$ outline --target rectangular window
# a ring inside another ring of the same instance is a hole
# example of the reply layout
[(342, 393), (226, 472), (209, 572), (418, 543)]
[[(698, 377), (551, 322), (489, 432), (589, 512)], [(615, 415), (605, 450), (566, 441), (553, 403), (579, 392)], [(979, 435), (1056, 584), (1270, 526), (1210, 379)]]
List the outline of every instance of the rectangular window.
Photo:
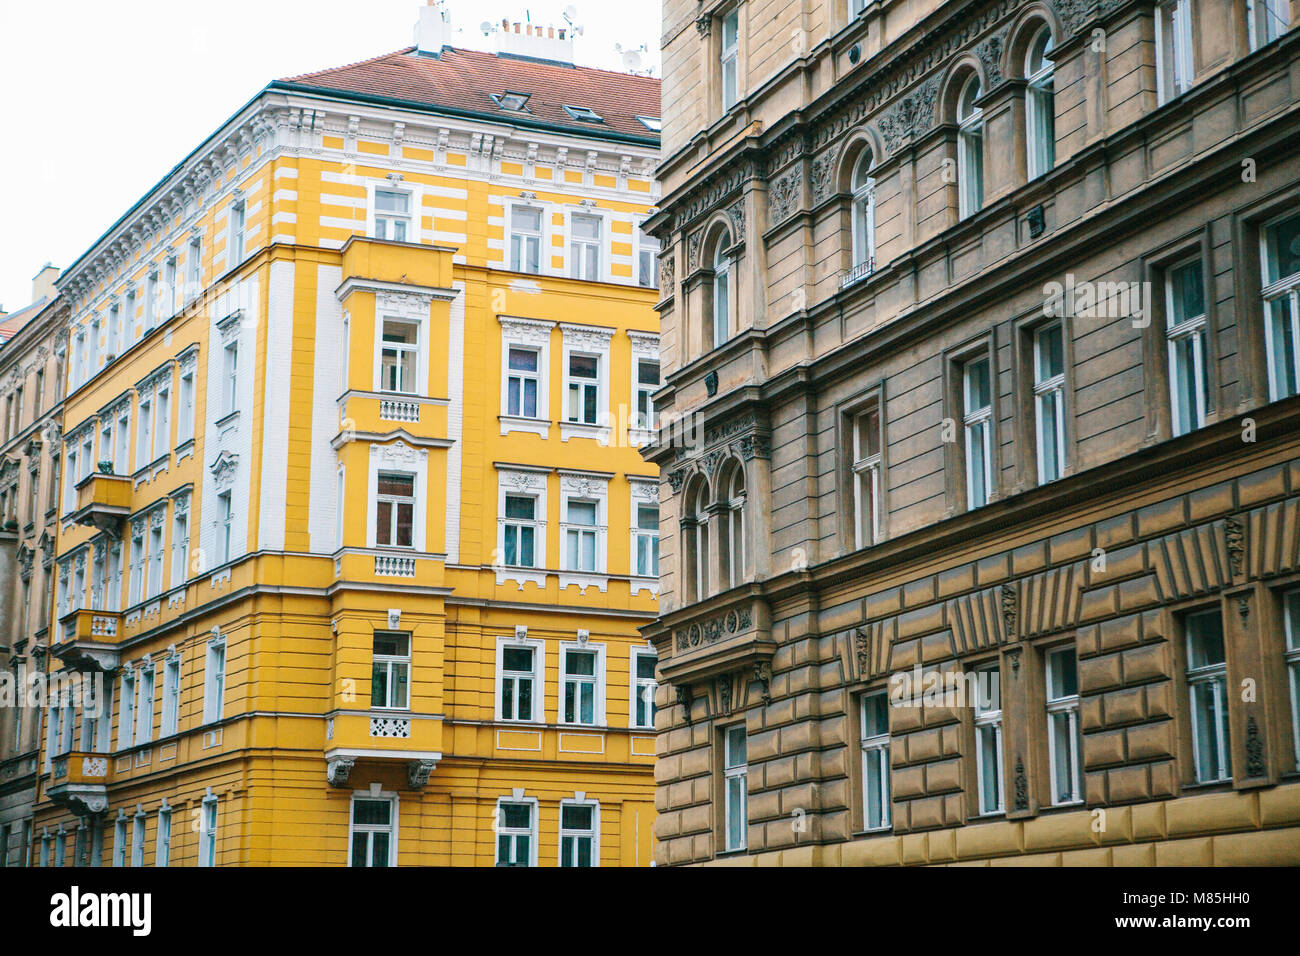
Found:
[(124, 407), (120, 413), (115, 428), (115, 444), (113, 448), (114, 473), (120, 475), (130, 475), (129, 446), (130, 416), (129, 407)]
[(1283, 595), (1283, 605), (1285, 640), (1284, 660), (1287, 672), (1291, 711), (1293, 745), (1296, 762), (1300, 767), (1300, 590), (1292, 590)]
[(164, 549), (164, 530), (160, 521), (157, 525), (150, 528), (147, 579), (147, 597), (153, 597), (161, 593), (163, 581)]
[(570, 216), (570, 277), (583, 280), (598, 281), (601, 277), (600, 263), (601, 255), (601, 217), (575, 213)]
[(216, 555), (218, 566), (227, 563), (232, 559), (232, 543), (233, 512), (232, 497), (230, 492), (219, 493), (217, 500)]
[(747, 749), (746, 728), (744, 724), (727, 727), (723, 732), (724, 748), (723, 760), (724, 780), (724, 844), (727, 851), (743, 850), (747, 845)]
[(180, 381), (177, 433), (178, 444), (183, 444), (194, 437), (194, 416), (195, 374), (193, 369), (182, 371)]
[(1250, 38), (1251, 49), (1254, 50), (1279, 38), (1288, 29), (1290, 18), (1290, 5), (1288, 0), (1246, 0), (1246, 7)]
[(501, 694), (501, 715), (503, 720), (535, 720), (534, 695), (536, 679), (534, 659), (537, 650), (532, 647), (505, 647), (502, 651)]
[(381, 360), (381, 391), (413, 394), (417, 391), (416, 370), (419, 342), (419, 324), (385, 318), (383, 322)]
[(737, 8), (724, 15), (721, 20), (720, 71), (722, 108), (725, 113), (736, 104), (738, 93), (738, 24), (739, 16)]
[(508, 352), (507, 408), (506, 414), (517, 417), (538, 418), (539, 373), (539, 352), (535, 349), (510, 346)]
[(167, 454), (170, 449), (170, 387), (166, 383), (158, 388), (155, 398), (155, 414), (153, 447), (151, 460), (156, 460)]
[(567, 421), (596, 425), (598, 421), (600, 365), (600, 358), (594, 355), (570, 354), (568, 366), (567, 405)]
[(217, 851), (218, 799), (214, 796), (203, 799), (201, 806), (199, 852), (198, 865), (202, 867), (212, 867), (216, 866)]
[(988, 503), (992, 486), (991, 441), (992, 416), (990, 362), (988, 358), (979, 358), (966, 363), (963, 369), (963, 417), (965, 437), (966, 492), (968, 509), (975, 509)]
[(598, 503), (594, 501), (568, 500), (566, 510), (565, 542), (566, 570), (585, 572), (595, 572), (597, 567), (597, 517)]
[(536, 537), (536, 498), (516, 495), (506, 495), (505, 500), (505, 515), (503, 525), (503, 538), (504, 564), (513, 567), (534, 567), (536, 563), (535, 547)]
[(890, 755), (889, 703), (887, 691), (865, 694), (861, 700), (861, 739), (864, 830), (887, 829), (891, 824)]
[(1201, 262), (1197, 259), (1167, 270), (1165, 281), (1172, 428), (1175, 437), (1204, 426), (1206, 405), (1206, 309)]
[(1190, 89), (1193, 76), (1193, 50), (1191, 4), (1190, 0), (1171, 0), (1156, 8), (1156, 60), (1158, 101), (1162, 104)]
[(224, 714), (224, 699), (226, 656), (226, 645), (221, 642), (209, 642), (206, 652), (204, 696), (204, 723), (211, 723), (221, 720)]
[(372, 799), (354, 798), (352, 806), (350, 866), (355, 867), (391, 867), (396, 846), (394, 804), (391, 799)]
[(658, 261), (661, 247), (660, 240), (638, 229), (638, 238), (637, 279), (638, 285), (644, 288), (658, 288)]
[(159, 810), (157, 829), (155, 860), (155, 867), (168, 867), (170, 863), (170, 852), (171, 822), (172, 812), (170, 808), (164, 807)]
[(643, 429), (655, 429), (658, 425), (653, 402), (653, 394), (660, 386), (660, 362), (650, 359), (639, 359), (637, 363), (636, 408), (636, 427)]
[[(101, 331), (101, 320), (97, 317), (92, 322), (88, 342), (88, 364), (89, 374), (93, 377), (98, 369), (98, 350)], [(19, 417), (21, 421), (21, 389), (18, 394), (19, 410)]]
[(157, 322), (158, 300), (158, 289), (157, 274), (155, 270), (147, 275), (145, 286), (144, 319), (144, 330), (146, 334), (156, 326)]
[(1263, 266), (1263, 297), (1266, 349), (1270, 400), (1275, 401), (1297, 394), (1300, 390), (1300, 214), (1292, 214), (1263, 228), (1261, 239)]
[(565, 649), (564, 657), (562, 698), (563, 702), (563, 719), (565, 723), (593, 725), (597, 722), (596, 706), (597, 688), (597, 655), (596, 651)]
[(376, 542), (379, 546), (396, 547), (413, 547), (414, 499), (414, 475), (379, 473), (378, 478), (378, 492), (376, 518)]
[(536, 274), (540, 272), (542, 240), (542, 223), (543, 211), (538, 208), (523, 206), (512, 206), (510, 214), (510, 267), (512, 271)]
[(878, 542), (881, 538), (880, 508), (881, 476), (881, 427), (878, 401), (873, 399), (867, 407), (853, 416), (852, 453), (852, 465), (855, 548), (862, 548)]
[(173, 555), (172, 559), (171, 582), (173, 588), (187, 581), (187, 572), (189, 540), (188, 512), (182, 512), (176, 509), (179, 502), (173, 506), (174, 510), (172, 540), (172, 547)]
[(133, 736), (135, 720), (134, 714), (135, 710), (136, 680), (134, 670), (124, 671), (120, 681), (118, 735), (117, 750), (128, 749), (133, 746)]
[(175, 311), (177, 276), (177, 259), (175, 255), (171, 255), (165, 260), (163, 272), (163, 281), (160, 296), (160, 318), (165, 320), (171, 317)]
[(113, 863), (113, 867), (125, 867), (127, 863), (126, 853), (127, 849), (127, 822), (125, 816), (119, 816), (115, 822)]
[(187, 302), (198, 295), (202, 290), (202, 243), (201, 238), (195, 237), (189, 243), (186, 261), (187, 271), (187, 289), (185, 298)]
[(1059, 479), (1063, 472), (1065, 457), (1064, 418), (1064, 339), (1062, 323), (1052, 323), (1034, 331), (1034, 393), (1037, 448), (1038, 480), (1041, 485)]
[(1050, 649), (1046, 655), (1046, 703), (1051, 781), (1051, 800), (1054, 805), (1078, 803), (1083, 799), (1080, 765), (1079, 706), (1076, 652), (1072, 647)]
[(131, 537), (131, 557), (132, 561), (130, 587), (130, 604), (135, 605), (146, 599), (145, 581), (147, 565), (145, 547), (145, 538), (142, 532)]
[(118, 351), (120, 338), (120, 329), (122, 318), (121, 307), (115, 303), (110, 307), (107, 332), (106, 355), (109, 362), (115, 359)]
[(632, 652), (633, 694), (632, 727), (644, 729), (653, 729), (655, 725), (655, 697), (657, 686), (655, 675), (657, 657), (654, 652), (647, 650), (635, 650)]
[(997, 664), (975, 670), (975, 704), (974, 708), (978, 793), (978, 811), (981, 815), (1000, 813), (1004, 810), (1003, 766), (1002, 759), (1002, 711), (1000, 701), (1000, 672)]
[(167, 659), (164, 665), (162, 719), (160, 737), (165, 738), (178, 732), (178, 723), (180, 688), (180, 656), (175, 656)]
[(565, 867), (592, 867), (598, 860), (596, 841), (596, 805), (561, 802), (560, 812), (560, 866)]
[(223, 399), (223, 414), (230, 414), (236, 411), (238, 396), (238, 380), (239, 346), (237, 340), (225, 345), (223, 352), (223, 373), (222, 377)]
[(1213, 609), (1188, 614), (1184, 619), (1187, 653), (1187, 671), (1195, 776), (1197, 783), (1207, 783), (1225, 781), (1231, 779), (1226, 672), (1226, 656), (1223, 627), (1220, 611)]
[(151, 664), (140, 669), (137, 684), (138, 699), (136, 710), (136, 724), (135, 745), (147, 744), (151, 741), (153, 728), (155, 669)]
[(406, 634), (386, 633), (374, 634), (373, 645), (372, 686), (372, 708), (409, 709), (409, 680), (411, 657), (410, 636)]
[(230, 254), (228, 258), (227, 267), (232, 268), (242, 262), (245, 252), (246, 205), (242, 200), (232, 204), (230, 215)]
[(524, 867), (533, 865), (533, 852), (536, 845), (534, 804), (526, 802), (503, 802), (498, 803), (496, 866)]
[(142, 867), (144, 863), (145, 835), (147, 819), (145, 813), (141, 812), (134, 815), (131, 834), (130, 866), (135, 867)]
[(633, 533), (633, 552), (635, 561), (634, 574), (644, 577), (659, 577), (659, 509), (657, 503), (637, 503), (636, 508), (636, 526)]
[(410, 215), (410, 195), (402, 191), (375, 189), (375, 238), (403, 242), (411, 240)]
[(121, 340), (123, 352), (134, 343), (134, 335), (137, 310), (137, 295), (133, 288), (127, 292), (125, 299), (125, 311), (123, 317), (123, 331)]

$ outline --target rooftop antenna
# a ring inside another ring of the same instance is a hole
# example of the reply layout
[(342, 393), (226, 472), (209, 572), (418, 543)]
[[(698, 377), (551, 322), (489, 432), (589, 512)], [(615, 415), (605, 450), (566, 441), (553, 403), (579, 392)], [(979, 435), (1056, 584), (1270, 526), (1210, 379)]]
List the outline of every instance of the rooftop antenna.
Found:
[(576, 22), (578, 15), (578, 11), (575, 5), (571, 4), (566, 7), (562, 13), (562, 17), (569, 25), (571, 35), (582, 35), (584, 32), (584, 28)]

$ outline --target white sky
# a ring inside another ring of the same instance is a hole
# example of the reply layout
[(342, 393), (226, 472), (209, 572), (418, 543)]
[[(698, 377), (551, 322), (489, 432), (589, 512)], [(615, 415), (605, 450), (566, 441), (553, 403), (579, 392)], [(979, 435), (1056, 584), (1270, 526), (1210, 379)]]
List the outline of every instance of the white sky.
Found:
[[(0, 306), (12, 312), (30, 302), (31, 278), (47, 260), (65, 269), (170, 169), (271, 80), (353, 62), (410, 45), (421, 0), (48, 0), (0, 0), (0, 184)], [(649, 47), (642, 68), (658, 67), (660, 0), (447, 0), (453, 26), (461, 30), (453, 45), (493, 49), (478, 27), (484, 20), (523, 19), (527, 11), (533, 23), (563, 25), (562, 12), (571, 4), (584, 31), (575, 41), (576, 60), (585, 65), (622, 70), (623, 58), (614, 48)]]

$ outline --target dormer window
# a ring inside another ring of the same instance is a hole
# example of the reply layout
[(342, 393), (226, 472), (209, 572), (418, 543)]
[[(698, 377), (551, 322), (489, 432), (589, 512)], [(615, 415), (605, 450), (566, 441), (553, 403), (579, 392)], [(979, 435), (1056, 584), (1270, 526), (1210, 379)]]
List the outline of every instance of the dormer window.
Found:
[(599, 123), (603, 122), (603, 118), (593, 110), (589, 108), (580, 106), (564, 105), (564, 109), (573, 119), (585, 122)]
[(662, 131), (662, 123), (661, 118), (657, 117), (644, 116), (638, 115), (637, 120), (649, 130), (658, 133)]
[(517, 92), (507, 91), (501, 94), (491, 94), (491, 98), (501, 110), (521, 112), (526, 110), (527, 103), (531, 95)]

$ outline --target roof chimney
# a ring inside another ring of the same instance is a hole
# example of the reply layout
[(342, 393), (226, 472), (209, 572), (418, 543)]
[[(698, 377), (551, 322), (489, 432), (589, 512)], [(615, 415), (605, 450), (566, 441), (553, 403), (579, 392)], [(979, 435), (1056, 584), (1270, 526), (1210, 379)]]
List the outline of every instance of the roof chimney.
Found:
[(47, 262), (37, 273), (32, 282), (32, 302), (37, 302), (42, 299), (51, 300), (55, 297), (56, 291), (54, 283), (61, 270)]
[(449, 20), (449, 14), (442, 0), (428, 0), (428, 4), (420, 9), (419, 18), (414, 31), (414, 41), (418, 54), (425, 55), (439, 56), (445, 46), (450, 45), (452, 31)]
[(574, 61), (573, 30), (566, 27), (558, 28), (515, 22), (503, 19), (497, 34), (497, 55), (518, 56), (572, 65)]

